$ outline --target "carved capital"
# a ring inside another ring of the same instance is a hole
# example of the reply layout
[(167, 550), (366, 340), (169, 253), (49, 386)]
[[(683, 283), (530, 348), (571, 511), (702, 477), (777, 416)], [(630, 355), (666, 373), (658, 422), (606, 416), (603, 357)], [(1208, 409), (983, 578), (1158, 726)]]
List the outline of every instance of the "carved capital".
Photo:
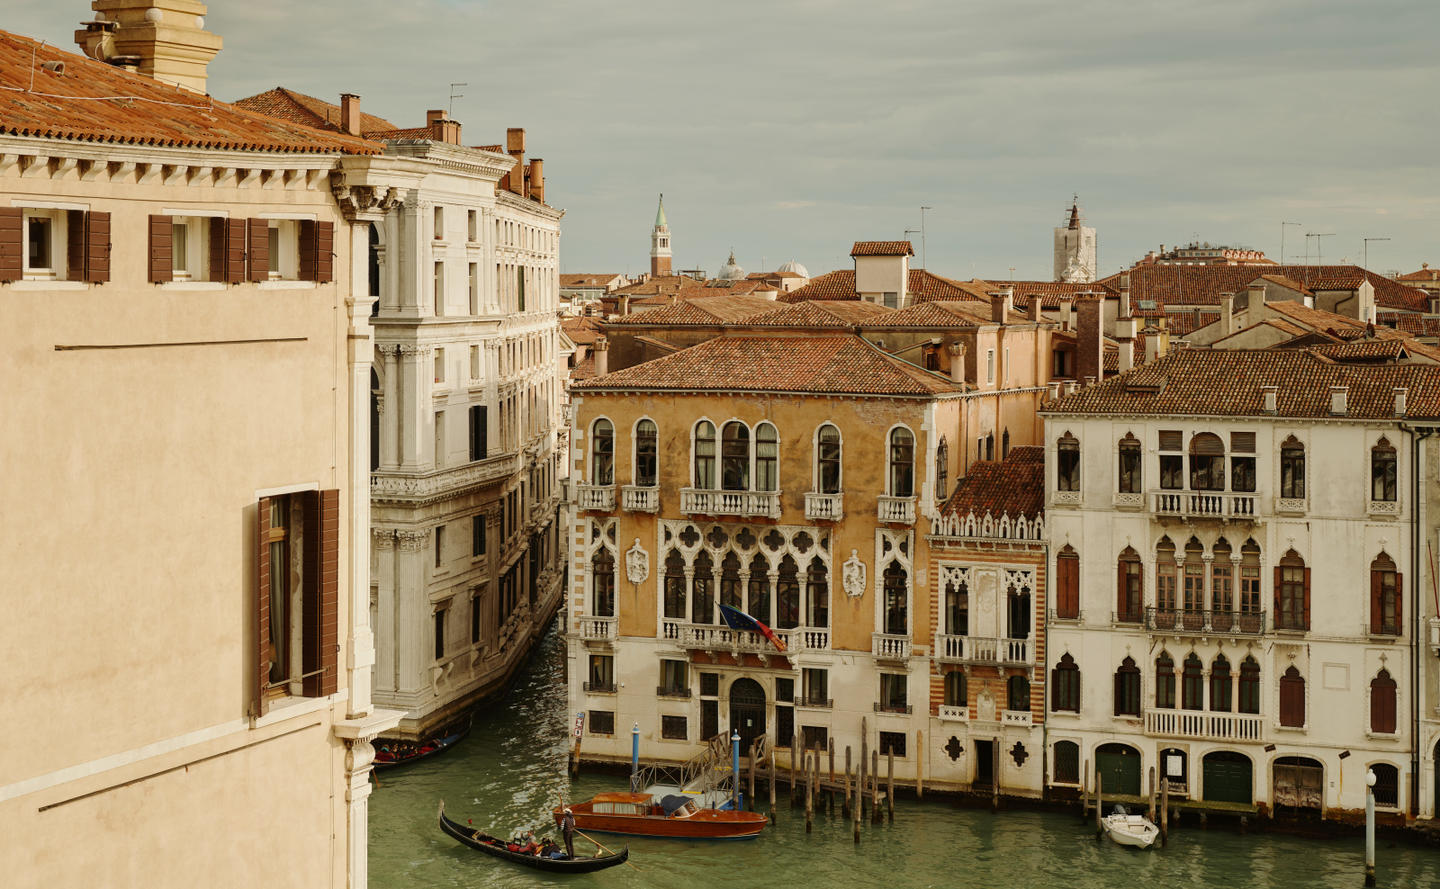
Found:
[(395, 533), (392, 529), (372, 528), (372, 547), (377, 550), (390, 550), (394, 547), (395, 539), (394, 535)]
[(346, 220), (352, 223), (361, 221), (370, 222), (379, 221), (388, 212), (400, 203), (400, 196), (396, 188), (388, 186), (348, 185), (335, 182), (332, 186), (332, 192)]
[(416, 552), (424, 549), (430, 536), (430, 530), (399, 530), (395, 532), (396, 547), (403, 552)]

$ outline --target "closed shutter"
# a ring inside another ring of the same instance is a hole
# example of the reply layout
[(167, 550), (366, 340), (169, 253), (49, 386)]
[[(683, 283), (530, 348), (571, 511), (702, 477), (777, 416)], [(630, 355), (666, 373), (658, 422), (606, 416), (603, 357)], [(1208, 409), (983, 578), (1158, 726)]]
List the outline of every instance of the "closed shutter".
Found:
[(1159, 447), (1160, 451), (1169, 451), (1178, 452), (1182, 450), (1182, 445), (1183, 437), (1181, 432), (1177, 430), (1163, 430), (1158, 433)]
[(247, 219), (248, 249), (248, 280), (257, 283), (267, 281), (269, 277), (269, 224), (267, 220), (258, 218)]
[(1273, 596), (1274, 608), (1272, 620), (1275, 627), (1281, 627), (1282, 575), (1282, 567), (1276, 566), (1273, 570)]
[(225, 224), (225, 259), (224, 282), (231, 284), (240, 284), (245, 282), (245, 272), (247, 221), (242, 219), (226, 219)]
[(1379, 677), (1371, 682), (1371, 731), (1378, 733), (1396, 733), (1397, 689), (1393, 680), (1382, 681)]
[(321, 549), (321, 513), (320, 492), (312, 491), (303, 496), (303, 556), (302, 561), (301, 652), (302, 694), (306, 697), (318, 697), (320, 688), (320, 642), (322, 618), (320, 602)]
[(1256, 432), (1231, 432), (1231, 450), (1236, 453), (1241, 453), (1250, 454), (1255, 453), (1256, 439)]
[(1200, 433), (1192, 438), (1190, 446), (1190, 453), (1199, 456), (1223, 456), (1225, 452), (1223, 441), (1217, 436), (1211, 433)]
[(172, 249), (173, 223), (170, 217), (161, 215), (150, 215), (149, 220), (149, 281), (153, 283), (165, 283), (173, 280), (173, 260)]
[(1303, 607), (1302, 612), (1303, 628), (1309, 630), (1311, 626), (1311, 569), (1307, 567), (1303, 569)]
[(216, 216), (210, 218), (209, 229), (208, 280), (212, 282), (221, 282), (226, 280), (226, 257), (228, 245), (226, 237), (226, 227), (228, 220), (223, 217)]
[(308, 281), (315, 281), (317, 269), (317, 249), (316, 222), (309, 220), (299, 222), (298, 251), (298, 279)]
[(268, 681), (271, 655), (269, 647), (270, 629), (270, 602), (271, 586), (269, 548), (266, 541), (269, 526), (271, 503), (270, 498), (261, 498), (257, 503), (256, 546), (258, 553), (255, 651), (256, 655), (256, 671), (251, 716), (256, 717), (264, 716), (268, 708), (265, 691)]
[(1123, 560), (1118, 563), (1116, 594), (1116, 615), (1122, 619), (1127, 617), (1126, 588), (1127, 575), (1126, 570), (1126, 564)]
[(1395, 591), (1392, 614), (1392, 626), (1398, 635), (1401, 631), (1404, 625), (1402, 622), (1403, 616), (1403, 574), (1397, 572), (1395, 576)]
[(334, 226), (332, 222), (325, 221), (316, 223), (315, 247), (316, 255), (316, 265), (315, 280), (319, 283), (331, 283), (334, 279)]
[(0, 282), (19, 280), (23, 274), (23, 231), (24, 221), (22, 207), (0, 207)]
[(1302, 727), (1305, 721), (1304, 706), (1304, 681), (1292, 667), (1280, 680), (1280, 721), (1282, 726), (1293, 727)]
[(85, 263), (84, 280), (91, 283), (108, 283), (111, 277), (111, 213), (92, 211), (86, 214), (86, 232)]
[(1370, 588), (1370, 633), (1379, 634), (1383, 632), (1384, 621), (1383, 606), (1383, 581), (1384, 571), (1372, 570)]
[(1062, 554), (1057, 560), (1057, 581), (1058, 591), (1057, 614), (1063, 618), (1074, 618), (1078, 616), (1078, 558), (1069, 554)]
[(320, 492), (320, 665), (322, 672), (320, 679), (320, 695), (334, 694), (338, 687), (338, 562), (340, 513), (338, 489), (328, 489)]
[(70, 210), (66, 212), (66, 280), (75, 281), (83, 281), (85, 272), (86, 240), (85, 235), (86, 211)]

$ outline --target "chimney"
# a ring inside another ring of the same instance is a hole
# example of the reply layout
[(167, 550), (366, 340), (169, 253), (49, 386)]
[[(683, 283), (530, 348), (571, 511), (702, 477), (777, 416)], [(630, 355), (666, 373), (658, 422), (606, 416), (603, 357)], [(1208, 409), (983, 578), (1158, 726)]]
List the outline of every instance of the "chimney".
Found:
[(1132, 316), (1132, 308), (1130, 286), (1130, 276), (1128, 272), (1121, 274), (1119, 281), (1119, 318), (1128, 318)]
[(357, 94), (341, 93), (340, 125), (343, 131), (355, 137), (361, 134), (360, 98)]
[(1060, 314), (1061, 330), (1065, 331), (1069, 331), (1073, 329), (1073, 321), (1072, 317), (1074, 302), (1073, 297), (1063, 296), (1060, 299)]
[(1266, 301), (1265, 295), (1266, 291), (1264, 284), (1257, 281), (1248, 285), (1248, 301), (1247, 308), (1253, 309), (1263, 305)]
[(966, 347), (958, 341), (948, 344), (947, 351), (949, 358), (949, 374), (952, 382), (963, 385), (966, 381), (965, 368)]
[(1064, 394), (1069, 395), (1075, 394), (1078, 389), (1078, 383), (1074, 380), (1069, 380), (1064, 382)]
[(1028, 307), (1028, 319), (1033, 322), (1038, 322), (1042, 320), (1042, 297), (1038, 294), (1031, 294), (1030, 301)]
[(1330, 414), (1336, 416), (1343, 416), (1347, 415), (1348, 386), (1332, 386), (1330, 389)]
[(1262, 409), (1267, 414), (1273, 415), (1277, 413), (1278, 409), (1278, 386), (1272, 385), (1261, 386), (1262, 402)]
[(1102, 308), (1099, 299), (1089, 298), (1077, 302), (1076, 340), (1077, 344), (1076, 371), (1076, 378), (1103, 379), (1103, 339), (1101, 319)]
[(1407, 409), (1407, 401), (1408, 389), (1403, 387), (1396, 387), (1393, 389), (1394, 399), (1394, 413), (1396, 417), (1405, 417)]
[[(1123, 373), (1131, 369), (1134, 364), (1134, 340), (1128, 337), (1118, 339), (1119, 348), (1118, 355), (1118, 372)], [(1129, 322), (1133, 325), (1133, 321)]]
[(545, 192), (543, 172), (543, 159), (535, 158), (530, 162), (529, 185), (530, 197), (543, 204), (545, 200)]
[(205, 30), (206, 6), (197, 0), (92, 0), (93, 21), (83, 23), (85, 27), (74, 32), (74, 39), (89, 57), (201, 94), (206, 94), (207, 66), (224, 43), (219, 36)]
[(1234, 302), (1235, 294), (1231, 293), (1219, 293), (1221, 337), (1228, 336), (1234, 332)]
[(503, 185), (514, 194), (524, 195), (524, 176), (525, 130), (521, 128), (508, 128), (506, 135), (506, 152), (515, 160), (515, 165), (507, 176)]
[(447, 113), (443, 110), (428, 110), (426, 123), (430, 133), (430, 138), (434, 141), (457, 145), (461, 142), (460, 136), (461, 126), (459, 122), (449, 119)]
[(1061, 393), (1061, 382), (1057, 380), (1052, 380), (1047, 383), (1047, 392), (1048, 400), (1053, 401), (1059, 398)]
[(1002, 325), (1008, 323), (1008, 316), (1014, 291), (1007, 290), (1000, 293), (991, 295), (991, 321)]
[(595, 376), (597, 377), (606, 375), (608, 372), (608, 339), (604, 336), (600, 336), (595, 341), (592, 349), (594, 358)]

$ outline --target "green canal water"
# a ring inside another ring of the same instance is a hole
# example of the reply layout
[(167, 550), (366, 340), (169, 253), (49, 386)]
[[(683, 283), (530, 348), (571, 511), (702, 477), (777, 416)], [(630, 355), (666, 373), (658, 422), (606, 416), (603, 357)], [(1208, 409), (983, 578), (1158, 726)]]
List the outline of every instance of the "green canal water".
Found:
[[(1363, 887), (1363, 841), (1358, 837), (1314, 839), (1275, 834), (1187, 829), (1172, 832), (1168, 848), (1140, 852), (1094, 841), (1093, 828), (1071, 813), (1010, 811), (1000, 814), (902, 798), (892, 825), (862, 825), (862, 844), (854, 846), (850, 825), (836, 816), (817, 816), (813, 834), (805, 834), (803, 811), (781, 807), (780, 820), (755, 841), (679, 843), (628, 837), (632, 863), (593, 874), (558, 877), (516, 867), (467, 849), (439, 832), (434, 816), (443, 797), (450, 817), (499, 834), (524, 828), (552, 833), (547, 813), (563, 793), (580, 800), (600, 791), (628, 789), (621, 775), (592, 773), (571, 784), (566, 778), (567, 713), (563, 675), (563, 642), (553, 626), (512, 688), (458, 747), (433, 760), (383, 773), (370, 802), (370, 886), (376, 889), (430, 889), (434, 887), (553, 887), (632, 889), (739, 887), (801, 889), (916, 889), (950, 887), (1095, 889), (1189, 887)], [(1440, 852), (1380, 841), (1379, 887), (1440, 887)], [(607, 835), (597, 838), (615, 848), (628, 840)]]

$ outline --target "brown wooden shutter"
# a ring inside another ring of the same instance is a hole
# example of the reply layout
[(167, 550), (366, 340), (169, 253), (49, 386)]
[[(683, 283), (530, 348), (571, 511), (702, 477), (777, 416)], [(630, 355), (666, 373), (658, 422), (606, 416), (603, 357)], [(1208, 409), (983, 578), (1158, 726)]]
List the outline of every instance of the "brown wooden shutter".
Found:
[(1117, 618), (1123, 619), (1128, 618), (1127, 609), (1126, 583), (1127, 579), (1126, 563), (1123, 559), (1117, 563), (1117, 583), (1116, 612)]
[(1370, 682), (1371, 697), (1371, 731), (1379, 733), (1392, 733), (1396, 732), (1397, 716), (1397, 687), (1393, 680), (1382, 681), (1380, 676)]
[(269, 529), (271, 502), (269, 498), (261, 498), (257, 505), (256, 544), (258, 561), (257, 567), (256, 637), (255, 641), (256, 667), (252, 717), (264, 716), (268, 709), (266, 695), (271, 657), (269, 644), (270, 632), (270, 604), (271, 586), (269, 548), (266, 539)]
[(24, 222), (22, 207), (0, 207), (0, 283), (22, 279), (23, 274)]
[(1273, 570), (1274, 581), (1273, 586), (1273, 595), (1274, 607), (1272, 619), (1272, 625), (1276, 627), (1280, 627), (1281, 613), (1282, 587), (1282, 568), (1277, 565)]
[(1057, 606), (1059, 617), (1073, 618), (1078, 615), (1078, 558), (1063, 553), (1057, 560), (1057, 584), (1059, 593)]
[(315, 280), (319, 283), (331, 283), (334, 279), (334, 226), (332, 222), (324, 221), (316, 223), (316, 265)]
[(1405, 626), (1402, 621), (1403, 615), (1403, 574), (1397, 572), (1395, 576), (1395, 592), (1392, 617), (1393, 622), (1393, 626), (1396, 630), (1397, 634), (1403, 634), (1401, 629)]
[(245, 282), (246, 241), (247, 228), (245, 219), (225, 219), (225, 272), (223, 280), (230, 284), (240, 284)]
[(85, 281), (86, 234), (85, 229), (87, 215), (85, 211), (69, 209), (66, 213), (66, 280), (75, 281)]
[(1289, 727), (1302, 727), (1305, 721), (1304, 710), (1304, 679), (1296, 675), (1292, 675), (1289, 670), (1280, 680), (1280, 724)]
[(334, 694), (338, 688), (339, 643), (338, 622), (339, 527), (340, 523), (339, 492), (337, 488), (320, 491), (320, 665), (322, 669), (320, 694), (325, 695)]
[(209, 221), (208, 270), (207, 280), (213, 282), (221, 282), (226, 280), (226, 255), (228, 244), (226, 237), (226, 227), (227, 219), (219, 216), (212, 216)]
[(316, 222), (309, 220), (304, 220), (299, 223), (298, 250), (298, 279), (308, 281), (315, 281), (317, 268), (316, 253), (317, 240), (316, 235)]
[(149, 281), (153, 283), (165, 283), (173, 280), (173, 256), (172, 252), (173, 222), (171, 217), (162, 215), (150, 215), (149, 220)]
[(247, 219), (248, 247), (248, 280), (257, 283), (267, 281), (269, 277), (269, 224), (267, 220), (258, 218)]
[(85, 253), (85, 281), (92, 283), (108, 283), (111, 278), (111, 213), (92, 211), (86, 214)]
[(1372, 569), (1370, 587), (1370, 632), (1375, 635), (1383, 632), (1384, 619), (1383, 608), (1383, 571)]
[(1303, 570), (1303, 628), (1308, 631), (1311, 626), (1311, 569), (1306, 566)]

